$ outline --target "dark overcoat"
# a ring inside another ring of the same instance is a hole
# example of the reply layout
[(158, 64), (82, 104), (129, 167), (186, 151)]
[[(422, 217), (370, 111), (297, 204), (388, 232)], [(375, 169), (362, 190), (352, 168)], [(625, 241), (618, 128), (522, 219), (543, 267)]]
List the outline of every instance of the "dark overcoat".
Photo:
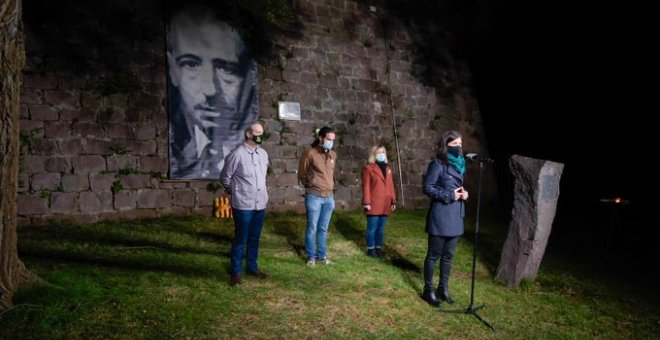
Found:
[(454, 190), (459, 187), (463, 186), (463, 175), (458, 172), (454, 167), (436, 158), (428, 166), (424, 180), (423, 189), (424, 194), (431, 198), (431, 203), (427, 216), (426, 231), (429, 235), (449, 237), (460, 236), (464, 233), (464, 222), (465, 210), (463, 201), (458, 201), (454, 199)]

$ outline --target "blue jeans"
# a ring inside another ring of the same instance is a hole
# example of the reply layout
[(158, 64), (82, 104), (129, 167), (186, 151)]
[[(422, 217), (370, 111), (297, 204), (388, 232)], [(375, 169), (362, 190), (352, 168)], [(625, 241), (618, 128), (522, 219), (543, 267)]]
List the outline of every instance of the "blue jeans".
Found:
[(307, 213), (307, 225), (305, 239), (305, 247), (308, 260), (313, 260), (317, 259), (321, 260), (326, 258), (326, 241), (329, 224), (335, 205), (334, 196), (323, 197), (310, 194), (305, 194), (305, 205)]
[(243, 210), (232, 208), (235, 225), (235, 234), (231, 249), (231, 270), (233, 274), (242, 273), (242, 265), (246, 246), (247, 244), (247, 272), (258, 272), (257, 260), (258, 256), (259, 240), (263, 226), (265, 215), (265, 210)]
[(384, 232), (385, 225), (388, 219), (388, 215), (367, 215), (367, 221), (366, 240), (368, 249), (372, 249), (375, 247), (382, 248), (383, 244)]

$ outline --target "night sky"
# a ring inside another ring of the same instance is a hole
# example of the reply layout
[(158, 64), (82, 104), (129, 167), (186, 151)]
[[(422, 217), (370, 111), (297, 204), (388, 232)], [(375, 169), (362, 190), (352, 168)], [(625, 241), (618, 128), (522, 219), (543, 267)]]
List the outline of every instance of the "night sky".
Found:
[(564, 202), (563, 208), (573, 210), (597, 205), (598, 198), (621, 196), (630, 199), (639, 213), (650, 203), (642, 201), (658, 174), (649, 164), (655, 148), (650, 136), (652, 126), (648, 122), (653, 112), (657, 112), (650, 103), (650, 56), (646, 51), (655, 43), (646, 29), (642, 9), (623, 8), (619, 5), (592, 7), (572, 3), (552, 2), (544, 4), (515, 3), (510, 0), (500, 11), (495, 28), (473, 55), (471, 62), (477, 96), (485, 126), (490, 151), (494, 158), (517, 154), (565, 163), (560, 202)]

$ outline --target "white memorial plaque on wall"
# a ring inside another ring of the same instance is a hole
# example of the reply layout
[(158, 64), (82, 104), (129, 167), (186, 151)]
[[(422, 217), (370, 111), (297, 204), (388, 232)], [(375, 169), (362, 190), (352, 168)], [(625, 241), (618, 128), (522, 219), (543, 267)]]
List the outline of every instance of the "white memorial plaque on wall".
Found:
[(300, 108), (300, 104), (297, 102), (287, 102), (279, 101), (278, 104), (279, 115), (279, 119), (284, 120), (301, 120)]

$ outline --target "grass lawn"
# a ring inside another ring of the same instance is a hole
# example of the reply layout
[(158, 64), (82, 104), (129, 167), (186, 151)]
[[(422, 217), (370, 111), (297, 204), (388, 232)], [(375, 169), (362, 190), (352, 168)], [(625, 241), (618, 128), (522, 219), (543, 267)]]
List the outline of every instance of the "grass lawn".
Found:
[[(61, 222), (45, 227), (19, 228), (19, 254), (28, 267), (49, 284), (23, 287), (14, 298), (15, 307), (0, 315), (0, 339), (34, 338), (177, 338), (186, 339), (242, 337), (275, 338), (439, 338), (611, 338), (630, 339), (657, 338), (660, 333), (660, 316), (657, 291), (647, 290), (553, 249), (551, 244), (536, 282), (524, 282), (518, 291), (507, 288), (493, 279), (508, 221), (484, 214), (481, 224), (475, 302), (487, 305), (478, 313), (498, 330), (495, 334), (470, 315), (440, 313), (419, 298), (423, 285), (421, 269), (426, 252), (425, 211), (397, 211), (390, 217), (385, 238), (387, 259), (379, 260), (366, 257), (364, 250), (365, 217), (357, 212), (335, 212), (328, 239), (328, 252), (335, 265), (305, 267), (304, 244), (305, 216), (292, 213), (268, 214), (260, 245), (260, 268), (271, 276), (266, 282), (247, 276), (240, 287), (229, 287), (228, 254), (233, 233), (233, 221), (199, 217), (171, 217), (134, 221), (108, 221), (91, 225), (77, 225)], [(450, 290), (459, 308), (466, 308), (470, 298), (473, 221), (467, 220), (468, 231), (459, 244), (450, 283)]]

